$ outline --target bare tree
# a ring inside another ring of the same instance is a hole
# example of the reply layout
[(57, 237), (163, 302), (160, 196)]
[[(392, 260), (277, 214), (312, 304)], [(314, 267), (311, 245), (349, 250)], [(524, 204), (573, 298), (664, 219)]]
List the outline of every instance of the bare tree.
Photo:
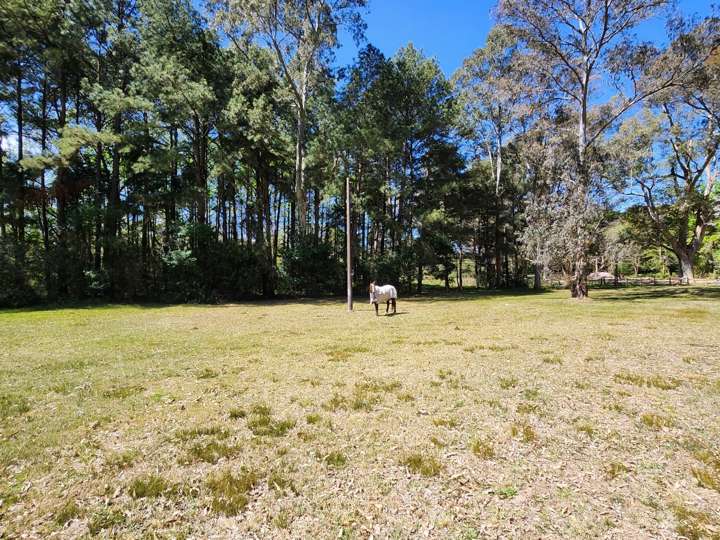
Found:
[[(566, 200), (572, 211), (566, 214), (569, 220), (572, 260), (572, 297), (583, 298), (587, 296), (588, 253), (598, 226), (590, 218), (599, 215), (593, 208), (593, 184), (602, 180), (602, 161), (599, 149), (609, 131), (620, 117), (645, 99), (673, 85), (695, 66), (678, 57), (675, 63), (655, 72), (652, 77), (643, 75), (658, 53), (653, 47), (634, 42), (631, 31), (640, 23), (656, 14), (668, 4), (668, 0), (500, 0), (498, 10), (499, 19), (513, 28), (519, 37), (538, 57), (534, 67), (542, 72), (563, 108), (573, 112), (576, 143), (563, 170)], [(615, 88), (616, 94), (609, 98), (599, 82)]]

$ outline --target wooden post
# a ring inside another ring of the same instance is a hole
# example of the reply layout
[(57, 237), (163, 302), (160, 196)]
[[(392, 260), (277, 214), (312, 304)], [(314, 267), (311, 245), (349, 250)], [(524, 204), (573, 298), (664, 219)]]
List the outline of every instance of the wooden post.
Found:
[(346, 177), (346, 233), (346, 269), (347, 291), (347, 306), (348, 312), (352, 312), (353, 308), (352, 287), (352, 258), (351, 235), (351, 205), (350, 178), (348, 174)]

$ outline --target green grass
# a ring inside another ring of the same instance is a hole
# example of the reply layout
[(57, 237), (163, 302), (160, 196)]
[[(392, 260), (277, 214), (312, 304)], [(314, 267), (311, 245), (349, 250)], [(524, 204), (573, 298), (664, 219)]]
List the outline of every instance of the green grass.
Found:
[[(0, 311), (0, 528), (5, 536), (135, 538), (150, 530), (157, 538), (250, 537), (281, 536), (311, 538), (422, 535), (439, 538), (475, 536), (597, 538), (620, 531), (624, 537), (712, 538), (720, 528), (715, 512), (720, 480), (717, 353), (720, 348), (720, 288), (654, 288), (592, 291), (592, 302), (572, 302), (564, 290), (531, 295), (523, 292), (444, 294), (399, 299), (397, 317), (376, 318), (369, 305), (359, 302), (351, 315), (338, 299), (258, 301), (232, 305), (106, 306)], [(600, 508), (614, 508), (611, 526), (597, 516)]]
[(412, 472), (427, 477), (433, 477), (439, 475), (444, 470), (444, 466), (433, 456), (415, 452), (406, 456), (401, 459), (400, 464), (405, 466)]
[(211, 508), (215, 512), (229, 516), (234, 516), (240, 513), (247, 505), (249, 501), (249, 493), (255, 486), (260, 478), (252, 471), (244, 470), (237, 474), (233, 474), (230, 470), (225, 470), (210, 477), (206, 483), (206, 485), (212, 495)]
[(131, 497), (135, 499), (157, 497), (164, 495), (170, 488), (166, 480), (160, 476), (156, 475), (148, 475), (148, 476), (136, 478), (129, 484), (128, 491)]

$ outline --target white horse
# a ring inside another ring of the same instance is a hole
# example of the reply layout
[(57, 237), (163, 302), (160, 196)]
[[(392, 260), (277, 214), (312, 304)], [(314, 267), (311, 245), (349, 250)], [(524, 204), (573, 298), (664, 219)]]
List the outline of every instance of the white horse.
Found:
[(391, 285), (387, 285), (379, 286), (372, 282), (369, 287), (370, 303), (375, 305), (376, 316), (379, 316), (378, 309), (378, 302), (386, 302), (386, 315), (388, 313), (391, 303), (393, 307), (393, 314), (396, 314), (396, 306), (397, 292), (395, 287)]

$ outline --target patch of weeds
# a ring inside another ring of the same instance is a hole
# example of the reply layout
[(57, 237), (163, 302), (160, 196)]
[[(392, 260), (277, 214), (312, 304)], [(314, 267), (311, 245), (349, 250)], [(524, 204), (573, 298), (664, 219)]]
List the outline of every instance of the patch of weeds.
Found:
[(720, 455), (717, 455), (708, 449), (700, 447), (696, 447), (693, 452), (693, 456), (699, 461), (712, 468), (720, 475)]
[(444, 469), (443, 465), (432, 456), (425, 456), (419, 453), (412, 453), (401, 459), (400, 464), (405, 466), (412, 472), (427, 477), (433, 477), (438, 475)]
[(159, 497), (166, 493), (169, 489), (168, 483), (165, 479), (157, 475), (147, 475), (149, 476), (135, 478), (128, 487), (128, 490), (131, 497), (135, 499)]
[(323, 454), (319, 452), (316, 453), (316, 457), (326, 465), (330, 467), (336, 468), (340, 468), (344, 467), (347, 463), (347, 459), (345, 455), (338, 451), (332, 451), (327, 454)]
[(495, 490), (494, 492), (499, 498), (503, 499), (507, 499), (512, 498), (517, 495), (518, 489), (512, 486), (508, 486)]
[(337, 362), (347, 360), (352, 357), (353, 354), (364, 353), (370, 352), (368, 348), (360, 346), (356, 346), (354, 347), (348, 347), (327, 351), (326, 354), (329, 360)]
[(718, 539), (717, 533), (710, 532), (714, 529), (717, 532), (717, 527), (720, 523), (710, 513), (690, 509), (682, 504), (673, 504), (671, 508), (677, 521), (676, 531), (682, 536), (689, 540)]
[(49, 390), (54, 393), (62, 395), (67, 395), (72, 392), (73, 386), (70, 382), (66, 381), (59, 383), (57, 383), (49, 387)]
[(381, 401), (377, 395), (365, 390), (361, 387), (356, 387), (351, 397), (350, 404), (351, 409), (357, 411), (361, 410), (369, 412), (373, 409), (373, 407)]
[(306, 421), (307, 423), (312, 425), (317, 424), (321, 421), (322, 417), (319, 414), (315, 413), (311, 413), (306, 416)]
[(107, 390), (102, 393), (103, 397), (111, 399), (124, 399), (142, 392), (145, 391), (145, 387), (138, 385), (127, 385), (125, 386), (117, 386)]
[(694, 357), (690, 356), (684, 356), (682, 359), (683, 362), (687, 364), (693, 364), (698, 360)]
[(431, 436), (429, 440), (432, 444), (438, 448), (443, 448), (447, 446), (447, 444), (436, 437), (435, 436)]
[(0, 419), (8, 418), (12, 416), (21, 415), (30, 411), (30, 406), (28, 400), (22, 396), (10, 394), (0, 395)]
[(603, 357), (599, 355), (591, 354), (593, 355), (587, 355), (584, 359), (584, 361), (589, 363), (594, 362), (599, 362), (603, 361)]
[(416, 398), (411, 394), (409, 393), (402, 393), (397, 395), (397, 399), (404, 402), (410, 402), (415, 401)]
[(229, 412), (229, 418), (234, 420), (237, 419), (242, 419), (246, 417), (247, 416), (247, 412), (243, 409), (239, 408), (232, 408)]
[(272, 471), (267, 479), (268, 486), (276, 492), (282, 494), (289, 492), (298, 493), (298, 492), (292, 480), (279, 471)]
[(562, 365), (563, 361), (561, 357), (560, 357), (556, 355), (552, 356), (547, 356), (542, 359), (544, 363), (552, 365)]
[(446, 380), (450, 378), (454, 375), (453, 371), (449, 369), (447, 370), (443, 369), (439, 369), (437, 373), (438, 378), (442, 380)]
[(88, 524), (88, 528), (91, 535), (97, 535), (104, 530), (122, 526), (125, 522), (125, 515), (120, 510), (107, 508), (104, 508), (92, 514)]
[(641, 422), (648, 427), (652, 429), (659, 430), (663, 428), (670, 428), (674, 426), (674, 422), (672, 418), (666, 417), (658, 414), (652, 413), (645, 413), (641, 415)]
[(508, 389), (516, 387), (518, 383), (518, 379), (515, 377), (502, 377), (504, 378), (500, 378), (499, 382), (501, 389)]
[(523, 403), (518, 404), (516, 411), (521, 414), (534, 414), (539, 410), (539, 406), (537, 404), (525, 402), (521, 402)]
[(495, 457), (495, 451), (493, 446), (491, 442), (484, 440), (476, 439), (471, 442), (471, 449), (474, 454), (483, 460), (487, 460), (491, 459)]
[(621, 403), (615, 402), (610, 402), (612, 403), (607, 403), (602, 406), (607, 410), (608, 410), (620, 413), (624, 413), (625, 411), (624, 407)]
[(614, 479), (621, 475), (627, 473), (630, 469), (624, 464), (620, 462), (615, 462), (613, 461), (605, 466), (605, 471), (607, 478)]
[(236, 455), (240, 452), (241, 448), (236, 445), (229, 445), (216, 441), (211, 441), (207, 443), (196, 443), (188, 450), (187, 455), (179, 462), (182, 464), (188, 464), (196, 462), (204, 462), (214, 464), (218, 462), (221, 458), (230, 458)]
[(271, 408), (264, 404), (257, 404), (252, 407), (250, 411), (252, 415), (265, 416), (271, 416)]
[(515, 438), (521, 437), (522, 441), (526, 443), (532, 442), (538, 439), (536, 433), (530, 424), (524, 422), (522, 423), (513, 423), (510, 428), (511, 436)]
[(291, 517), (289, 512), (285, 510), (281, 510), (278, 514), (275, 515), (272, 521), (274, 526), (280, 529), (289, 529), (291, 521)]
[(717, 472), (709, 469), (698, 467), (691, 467), (692, 474), (700, 486), (707, 489), (711, 489), (720, 492), (720, 474)]
[(290, 429), (294, 428), (296, 424), (295, 420), (288, 419), (282, 420), (276, 420), (268, 416), (253, 416), (248, 420), (247, 425), (254, 435), (259, 436), (265, 436), (280, 437), (285, 435)]
[(347, 409), (347, 402), (346, 398), (339, 393), (335, 392), (331, 398), (322, 405), (323, 409), (334, 412), (340, 409)]
[(187, 428), (179, 430), (174, 434), (176, 438), (181, 441), (187, 441), (204, 436), (213, 436), (219, 439), (227, 439), (230, 435), (230, 431), (227, 429), (219, 425), (212, 425), (210, 426), (200, 426), (192, 428)]
[(244, 469), (239, 474), (234, 475), (229, 469), (215, 474), (207, 480), (206, 485), (212, 495), (211, 509), (217, 513), (223, 514), (227, 516), (234, 516), (239, 514), (247, 505), (249, 501), (248, 497), (250, 492), (258, 482), (259, 478), (254, 472)]
[(402, 384), (398, 381), (385, 382), (377, 379), (368, 379), (368, 380), (354, 384), (357, 391), (372, 392), (378, 393), (383, 392), (390, 392), (398, 390), (402, 387)]
[(591, 384), (588, 382), (579, 380), (575, 380), (573, 384), (574, 387), (580, 390), (587, 390), (591, 388)]
[(297, 433), (297, 437), (302, 441), (306, 443), (312, 441), (316, 439), (316, 435), (314, 433), (310, 433), (302, 431), (298, 431)]
[(579, 420), (575, 424), (575, 429), (580, 433), (584, 433), (590, 438), (594, 437), (595, 433), (595, 428), (589, 421)]
[(532, 400), (538, 399), (539, 395), (539, 390), (534, 388), (532, 389), (527, 389), (523, 390), (523, 395), (525, 399)]
[(70, 500), (60, 507), (55, 513), (54, 520), (58, 525), (63, 526), (72, 520), (81, 516), (82, 512), (80, 508), (74, 500)]
[(219, 374), (218, 372), (210, 368), (207, 367), (200, 371), (196, 374), (196, 378), (201, 380), (206, 379), (210, 379), (217, 378)]
[(657, 375), (651, 376), (646, 376), (638, 374), (626, 372), (616, 373), (614, 377), (615, 382), (643, 387), (653, 387), (664, 390), (669, 390), (677, 388), (682, 383), (679, 379)]
[(129, 450), (125, 451), (119, 452), (109, 454), (106, 458), (106, 464), (110, 467), (117, 469), (124, 469), (132, 465), (139, 456), (139, 452), (135, 450)]
[(438, 417), (433, 419), (433, 423), (435, 426), (442, 427), (454, 428), (458, 426), (457, 420), (453, 418), (442, 418)]

